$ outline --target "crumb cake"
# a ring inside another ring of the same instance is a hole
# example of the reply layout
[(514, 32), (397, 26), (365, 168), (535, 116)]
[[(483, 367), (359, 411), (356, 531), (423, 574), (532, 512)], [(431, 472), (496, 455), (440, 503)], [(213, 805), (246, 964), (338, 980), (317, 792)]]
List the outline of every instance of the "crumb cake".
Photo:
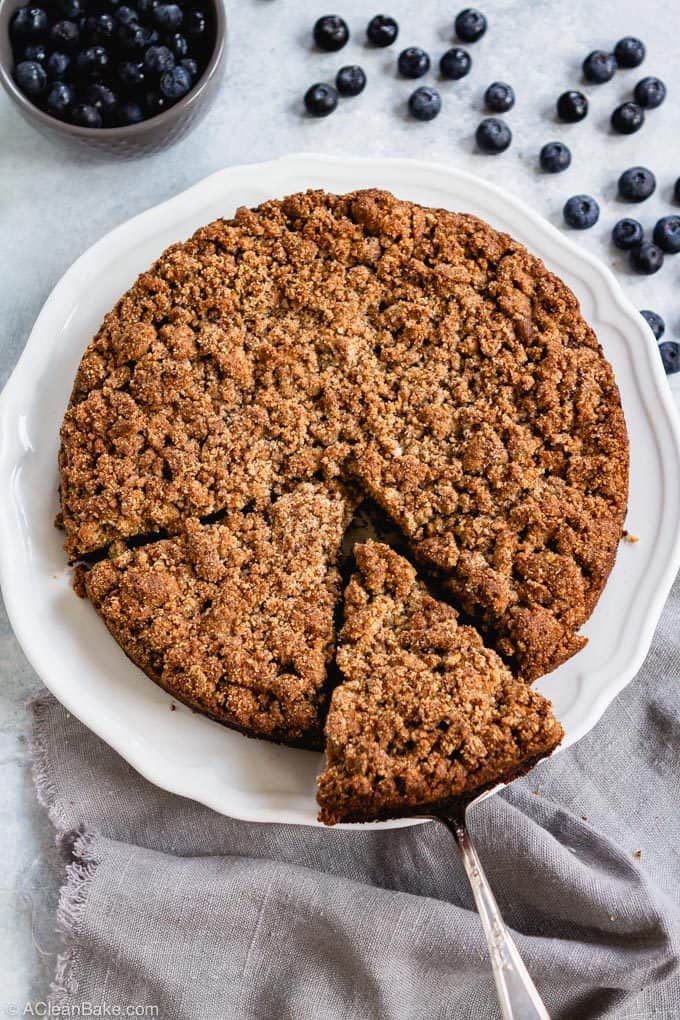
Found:
[(563, 730), (553, 715), (548, 701), (520, 679), (513, 676), (497, 654), (485, 646), (477, 630), (460, 623), (455, 608), (432, 597), (411, 564), (388, 546), (370, 541), (355, 548), (357, 570), (346, 589), (343, 626), (336, 658), (342, 680), (333, 693), (326, 723), (326, 767), (318, 782), (319, 820), (331, 824), (427, 813), (443, 809), (452, 800), (521, 774), (559, 744)]
[(626, 429), (613, 373), (571, 290), (520, 244), (471, 215), (421, 207), (376, 189), (337, 196), (314, 190), (238, 211), (233, 219), (215, 221), (166, 251), (114, 306), (83, 356), (63, 423), (59, 458), (61, 514), (70, 559), (85, 560), (87, 593), (125, 650), (150, 676), (180, 697), (246, 733), (315, 746), (319, 740), (333, 667), (339, 536), (360, 499), (370, 498), (394, 525), (421, 574), (479, 633), (479, 648), (494, 649), (512, 673), (529, 682), (567, 659), (585, 643), (578, 632), (593, 610), (614, 562), (627, 502), (628, 456)]

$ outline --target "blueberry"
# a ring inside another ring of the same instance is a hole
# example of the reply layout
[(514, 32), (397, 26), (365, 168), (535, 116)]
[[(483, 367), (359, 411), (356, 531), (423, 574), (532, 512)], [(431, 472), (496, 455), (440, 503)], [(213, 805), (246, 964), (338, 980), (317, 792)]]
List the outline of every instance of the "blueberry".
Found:
[(136, 11), (129, 6), (123, 5), (116, 8), (115, 15), (115, 19), (119, 24), (126, 25), (138, 24), (139, 19)]
[(389, 16), (380, 14), (372, 18), (367, 27), (367, 39), (375, 46), (383, 48), (393, 44), (397, 38), (399, 30), (398, 24), (395, 19)]
[(601, 50), (597, 50), (591, 52), (585, 59), (582, 66), (583, 74), (587, 81), (598, 84), (608, 82), (614, 75), (617, 68), (617, 63), (614, 56)]
[(77, 68), (80, 73), (88, 77), (98, 78), (106, 74), (110, 63), (108, 51), (104, 46), (94, 46), (81, 51), (77, 54), (76, 61)]
[(345, 21), (337, 15), (329, 15), (319, 18), (316, 22), (313, 29), (314, 41), (320, 49), (331, 52), (337, 51), (345, 46), (349, 38), (349, 30)]
[(159, 0), (138, 0), (136, 5), (141, 19), (147, 19), (151, 16), (154, 9), (158, 6)]
[(190, 91), (192, 84), (191, 77), (186, 69), (180, 66), (177, 66), (166, 71), (161, 75), (160, 82), (160, 91), (163, 97), (168, 100), (174, 102), (180, 99)]
[(113, 38), (115, 27), (115, 22), (113, 17), (105, 13), (100, 14), (88, 17), (85, 22), (84, 31), (87, 38), (93, 45), (102, 44), (107, 44)]
[(429, 71), (430, 67), (430, 58), (428, 54), (419, 47), (407, 47), (399, 54), (398, 61), (398, 69), (400, 74), (405, 78), (414, 79), (421, 77)]
[(613, 129), (617, 132), (623, 134), (631, 134), (637, 132), (642, 126), (644, 122), (644, 113), (640, 106), (632, 102), (625, 102), (615, 109), (611, 116), (611, 124)]
[(581, 230), (590, 228), (598, 221), (600, 212), (598, 204), (591, 196), (582, 194), (571, 197), (565, 204), (563, 211), (565, 222), (572, 228)]
[(55, 23), (52, 27), (50, 33), (50, 39), (54, 48), (66, 52), (73, 51), (77, 46), (80, 38), (80, 34), (78, 26), (75, 22), (68, 20), (62, 20)]
[(61, 82), (55, 82), (51, 87), (47, 97), (46, 106), (47, 112), (54, 117), (61, 118), (65, 117), (73, 103), (75, 98), (73, 90), (68, 84)]
[(439, 93), (435, 88), (428, 86), (421, 86), (414, 91), (411, 95), (408, 102), (409, 110), (412, 116), (419, 121), (429, 121), (435, 118), (439, 113), (441, 109), (441, 98)]
[(483, 36), (487, 29), (487, 22), (485, 17), (482, 13), (475, 9), (465, 9), (458, 14), (455, 20), (455, 31), (460, 40), (470, 43), (476, 41)]
[(575, 90), (570, 90), (561, 94), (557, 101), (557, 113), (559, 118), (563, 121), (569, 123), (579, 122), (585, 118), (588, 112), (588, 100), (584, 94)]
[(621, 250), (631, 250), (641, 244), (643, 240), (643, 229), (641, 224), (637, 221), (631, 218), (624, 218), (617, 222), (612, 231), (612, 239), (614, 244)]
[(338, 102), (338, 94), (333, 86), (325, 83), (315, 83), (306, 92), (304, 98), (305, 107), (310, 114), (317, 117), (324, 117), (329, 115), (336, 109)]
[(20, 7), (12, 19), (10, 30), (12, 37), (18, 39), (37, 39), (43, 37), (47, 32), (49, 21), (46, 11), (40, 8), (30, 7)]
[(71, 58), (66, 54), (55, 51), (48, 57), (45, 65), (49, 78), (54, 81), (62, 80), (67, 75), (71, 62)]
[(650, 327), (656, 340), (659, 341), (665, 332), (665, 323), (662, 317), (657, 312), (645, 309), (640, 311), (641, 316), (644, 318)]
[(104, 120), (110, 122), (116, 118), (118, 98), (113, 90), (106, 85), (100, 82), (96, 82), (89, 86), (85, 94), (85, 98), (87, 103), (95, 107), (101, 114)]
[(145, 92), (143, 99), (143, 109), (145, 117), (151, 118), (165, 111), (170, 104), (168, 100), (158, 90), (150, 89)]
[(155, 25), (161, 30), (169, 33), (177, 31), (181, 27), (183, 20), (183, 13), (181, 8), (176, 4), (168, 4), (160, 3), (152, 10), (152, 19)]
[(644, 44), (638, 39), (634, 37), (624, 37), (617, 43), (614, 51), (614, 55), (619, 66), (623, 68), (633, 68), (638, 66), (643, 62), (646, 52)]
[(449, 80), (458, 80), (466, 76), (470, 72), (472, 62), (468, 52), (461, 48), (455, 47), (445, 52), (442, 56), (440, 62), (440, 72), (442, 77)]
[(650, 76), (640, 80), (635, 87), (634, 92), (634, 97), (637, 104), (641, 107), (648, 109), (656, 108), (662, 104), (666, 96), (666, 87), (660, 79)]
[(189, 44), (187, 38), (180, 33), (174, 33), (168, 37), (166, 41), (167, 45), (177, 60), (181, 60), (182, 58), (186, 57), (189, 51)]
[(128, 52), (141, 55), (144, 50), (149, 44), (149, 34), (146, 29), (135, 22), (127, 24), (120, 24), (117, 30), (116, 37), (121, 47)]
[(190, 75), (193, 82), (198, 78), (198, 64), (193, 58), (185, 58), (180, 61), (181, 66), (185, 68)]
[(514, 91), (510, 85), (502, 82), (494, 82), (486, 88), (485, 97), (485, 104), (489, 110), (500, 113), (509, 111), (514, 105), (515, 101), (515, 96)]
[(623, 172), (618, 181), (618, 192), (620, 197), (629, 201), (640, 202), (652, 195), (656, 188), (656, 178), (650, 170), (641, 166), (634, 166)]
[(118, 77), (122, 84), (128, 89), (132, 91), (141, 88), (145, 81), (144, 65), (140, 62), (126, 61), (119, 64), (117, 69)]
[(175, 65), (175, 59), (173, 53), (165, 46), (151, 46), (146, 51), (144, 57), (144, 65), (146, 70), (152, 74), (160, 75), (166, 71), (171, 70)]
[(41, 64), (35, 61), (21, 61), (14, 69), (14, 74), (15, 80), (20, 90), (26, 95), (32, 98), (38, 97), (45, 89), (47, 85), (47, 74)]
[(655, 244), (668, 254), (677, 254), (680, 250), (680, 216), (676, 215), (668, 215), (658, 220), (654, 228), (653, 237)]
[(79, 103), (73, 107), (70, 113), (70, 121), (76, 125), (87, 128), (101, 128), (103, 123), (101, 114), (95, 107), (89, 104)]
[(23, 54), (23, 60), (28, 61), (35, 61), (43, 65), (46, 63), (48, 52), (46, 46), (41, 43), (33, 44), (26, 47)]
[(512, 139), (512, 134), (510, 129), (504, 121), (496, 118), (486, 118), (478, 125), (475, 136), (478, 148), (483, 152), (489, 154), (498, 154), (504, 151), (510, 146)]
[(117, 120), (120, 125), (126, 126), (138, 123), (144, 120), (144, 112), (140, 104), (133, 102), (125, 102), (118, 107)]
[(207, 19), (204, 12), (197, 9), (192, 9), (188, 14), (186, 31), (189, 37), (195, 40), (200, 40), (205, 38), (207, 29)]
[(631, 250), (630, 255), (631, 264), (634, 269), (642, 274), (649, 275), (656, 273), (662, 267), (664, 260), (664, 254), (660, 247), (649, 241), (643, 241), (641, 245)]
[(552, 173), (558, 173), (567, 169), (571, 163), (571, 153), (568, 147), (561, 142), (557, 141), (545, 144), (540, 151), (540, 163), (541, 167), (545, 172)]
[(366, 77), (365, 73), (361, 67), (357, 65), (348, 65), (340, 69), (336, 77), (336, 89), (342, 96), (351, 97), (359, 95), (365, 87), (366, 83)]
[(673, 341), (666, 341), (658, 345), (665, 373), (669, 375), (680, 371), (680, 343)]
[(64, 18), (74, 20), (78, 18), (83, 12), (84, 3), (79, 0), (57, 0), (56, 6), (59, 12)]

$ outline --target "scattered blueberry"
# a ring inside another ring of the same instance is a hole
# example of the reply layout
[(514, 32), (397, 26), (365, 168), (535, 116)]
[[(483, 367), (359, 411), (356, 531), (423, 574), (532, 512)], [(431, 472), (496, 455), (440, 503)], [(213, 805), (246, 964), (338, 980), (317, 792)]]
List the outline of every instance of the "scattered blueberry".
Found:
[(421, 86), (414, 91), (410, 97), (408, 104), (411, 115), (416, 119), (420, 121), (429, 121), (435, 118), (439, 113), (441, 109), (441, 98), (439, 93), (435, 88), (428, 86)]
[(106, 72), (109, 65), (109, 55), (105, 47), (101, 46), (94, 46), (81, 51), (77, 54), (76, 63), (78, 71), (84, 76), (95, 77), (102, 77)]
[(175, 33), (167, 38), (167, 46), (172, 52), (174, 56), (178, 61), (186, 57), (189, 51), (189, 43), (186, 37), (180, 33)]
[(317, 19), (313, 29), (313, 35), (316, 45), (323, 50), (332, 52), (340, 50), (347, 42), (349, 38), (349, 30), (345, 21), (337, 15), (328, 15)]
[(74, 97), (73, 89), (67, 84), (63, 82), (55, 82), (51, 87), (47, 97), (46, 106), (48, 112), (53, 116), (61, 119), (65, 117), (73, 103)]
[(644, 234), (642, 226), (639, 222), (631, 218), (624, 218), (617, 222), (612, 231), (612, 239), (615, 246), (622, 250), (630, 251), (642, 243)]
[(512, 139), (512, 134), (510, 129), (504, 121), (496, 118), (486, 118), (480, 122), (476, 130), (475, 137), (478, 148), (483, 152), (489, 154), (498, 154), (503, 152), (510, 146)]
[(421, 77), (429, 71), (430, 67), (430, 58), (428, 54), (419, 47), (407, 47), (399, 54), (398, 61), (398, 69), (400, 74), (405, 78), (414, 79)]
[(55, 51), (49, 55), (45, 64), (45, 68), (50, 79), (54, 81), (61, 80), (66, 76), (71, 63), (71, 58), (66, 54)]
[(113, 121), (116, 114), (118, 99), (113, 90), (106, 85), (100, 82), (94, 82), (87, 90), (85, 95), (88, 104), (94, 106), (101, 114), (104, 120), (109, 122)]
[(45, 89), (47, 85), (47, 74), (41, 64), (35, 61), (22, 61), (15, 67), (14, 74), (15, 80), (20, 90), (26, 95), (32, 98), (38, 97)]
[(206, 37), (207, 29), (208, 25), (207, 18), (204, 12), (198, 9), (190, 10), (188, 15), (186, 31), (188, 36), (194, 40), (200, 40)]
[(366, 83), (366, 77), (365, 73), (361, 67), (357, 65), (348, 65), (339, 70), (336, 77), (336, 88), (338, 93), (346, 97), (353, 97), (359, 95), (365, 87)]
[(485, 17), (482, 13), (475, 9), (465, 9), (458, 14), (455, 20), (455, 30), (458, 38), (465, 42), (471, 43), (476, 41), (483, 36), (487, 29), (487, 22)]
[(657, 312), (645, 309), (640, 311), (641, 316), (644, 318), (650, 327), (656, 340), (659, 341), (665, 332), (665, 323), (662, 317)]
[(184, 16), (181, 7), (176, 4), (170, 4), (160, 3), (152, 10), (152, 20), (155, 26), (162, 31), (169, 33), (179, 30), (183, 22)]
[(614, 75), (617, 68), (617, 61), (613, 55), (601, 50), (597, 50), (591, 52), (585, 59), (582, 66), (583, 74), (585, 78), (588, 82), (598, 84), (608, 82)]
[(125, 102), (119, 107), (117, 120), (120, 125), (125, 126), (135, 124), (144, 120), (144, 112), (140, 104), (133, 102)]
[(642, 274), (649, 275), (656, 273), (662, 267), (664, 260), (664, 253), (655, 243), (648, 241), (643, 241), (641, 245), (631, 250), (630, 255), (631, 264), (634, 269)]
[(656, 188), (656, 179), (651, 170), (641, 166), (634, 166), (623, 172), (618, 181), (618, 192), (620, 197), (629, 201), (640, 202), (651, 196)]
[(623, 68), (633, 68), (638, 66), (644, 61), (646, 50), (642, 41), (634, 37), (624, 37), (617, 43), (614, 51), (614, 55), (619, 66)]
[(650, 76), (640, 80), (635, 87), (634, 92), (634, 97), (637, 104), (641, 107), (648, 109), (656, 108), (662, 104), (666, 96), (666, 87), (660, 79)]
[(588, 112), (588, 101), (586, 96), (581, 92), (574, 90), (570, 90), (561, 94), (557, 101), (557, 113), (559, 118), (563, 121), (569, 123), (579, 122), (585, 118)]
[(70, 113), (70, 120), (75, 125), (87, 128), (99, 128), (103, 126), (103, 121), (100, 112), (93, 106), (89, 104), (81, 103), (74, 106)]
[(466, 50), (458, 47), (454, 47), (446, 51), (442, 56), (440, 60), (440, 72), (442, 77), (449, 80), (458, 80), (466, 76), (470, 72), (472, 60)]
[(673, 341), (665, 341), (659, 345), (659, 351), (665, 372), (669, 375), (680, 371), (680, 343)]
[(514, 106), (515, 100), (515, 96), (514, 91), (510, 85), (502, 82), (494, 82), (486, 88), (485, 97), (485, 104), (490, 111), (499, 113), (506, 112)]
[(571, 197), (565, 204), (563, 211), (565, 222), (572, 228), (581, 230), (590, 228), (598, 221), (600, 212), (598, 204), (594, 198), (584, 194)]
[(84, 30), (87, 39), (93, 44), (108, 44), (113, 37), (115, 28), (114, 18), (110, 14), (103, 13), (93, 16), (87, 17), (85, 21)]
[(50, 39), (53, 46), (58, 50), (67, 52), (72, 51), (77, 47), (80, 36), (78, 25), (74, 22), (69, 20), (62, 20), (55, 23), (50, 30)]
[(152, 74), (160, 75), (166, 71), (171, 70), (175, 65), (175, 59), (173, 53), (165, 46), (151, 46), (146, 51), (144, 57), (144, 65), (146, 70)]
[(391, 45), (396, 40), (399, 30), (398, 24), (394, 18), (386, 15), (377, 15), (372, 18), (367, 27), (367, 38), (373, 45), (382, 48)]
[(644, 113), (641, 107), (637, 103), (631, 102), (625, 102), (615, 109), (611, 116), (611, 124), (613, 129), (617, 132), (623, 134), (631, 134), (637, 132), (642, 126), (644, 122)]
[(545, 172), (552, 173), (558, 173), (567, 169), (571, 163), (571, 153), (568, 147), (561, 142), (556, 141), (545, 144), (542, 148), (540, 154), (540, 163), (541, 167)]
[(189, 92), (192, 83), (190, 74), (186, 69), (180, 66), (177, 66), (166, 71), (161, 75), (160, 82), (160, 91), (163, 97), (168, 100), (174, 102), (180, 99)]
[(309, 88), (305, 94), (304, 101), (307, 111), (314, 116), (319, 117), (324, 117), (329, 115), (336, 109), (338, 102), (338, 93), (331, 85), (324, 83), (316, 83)]
[(143, 62), (125, 61), (118, 65), (118, 77), (123, 86), (131, 91), (139, 90), (145, 82), (145, 74)]
[(654, 228), (653, 237), (655, 244), (668, 254), (677, 254), (680, 250), (680, 216), (676, 215), (668, 215), (658, 220)]
[(17, 10), (11, 22), (10, 31), (13, 38), (24, 40), (38, 39), (45, 35), (48, 29), (49, 21), (46, 11), (40, 8), (30, 7), (22, 7)]

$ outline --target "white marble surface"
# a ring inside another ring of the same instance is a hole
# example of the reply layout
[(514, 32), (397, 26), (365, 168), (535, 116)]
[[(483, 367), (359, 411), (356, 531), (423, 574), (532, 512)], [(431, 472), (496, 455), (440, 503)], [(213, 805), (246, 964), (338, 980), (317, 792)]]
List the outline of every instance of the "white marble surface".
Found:
[[(415, 84), (398, 79), (394, 67), (399, 47), (414, 44), (428, 48), (435, 62), (452, 41), (452, 21), (459, 6), (428, 0), (416, 5), (405, 0), (392, 0), (386, 8), (402, 26), (397, 47), (375, 51), (364, 46), (364, 27), (374, 9), (359, 0), (340, 0), (337, 5), (311, 4), (302, 0), (237, 0), (229, 4), (230, 38), (227, 73), (214, 109), (188, 139), (162, 154), (133, 162), (96, 161), (55, 148), (22, 122), (3, 94), (0, 102), (0, 385), (8, 377), (48, 292), (73, 260), (110, 228), (225, 165), (264, 159), (297, 150), (359, 154), (393, 154), (449, 161), (502, 184), (560, 225), (563, 200), (584, 191), (600, 200), (602, 215), (597, 227), (577, 238), (614, 268), (636, 306), (658, 310), (666, 318), (669, 338), (680, 338), (680, 256), (653, 278), (635, 277), (609, 243), (610, 228), (621, 215), (634, 214), (650, 229), (658, 217), (671, 211), (672, 185), (680, 173), (680, 73), (675, 44), (680, 35), (680, 7), (628, 0), (597, 4), (582, 0), (485, 0), (481, 5), (491, 24), (485, 39), (471, 46), (473, 73), (460, 83), (441, 83), (443, 113), (428, 125), (409, 120), (404, 103)], [(52, 830), (33, 797), (25, 737), (27, 699), (42, 689), (1, 615), (0, 620), (0, 912), (0, 1016), (9, 1004), (45, 998), (58, 944), (53, 931), (53, 914), (62, 867), (53, 846)], [(591, 49), (611, 47), (622, 34), (638, 34), (648, 45), (648, 57), (641, 69), (620, 72), (610, 84), (585, 88), (591, 98), (591, 115), (580, 125), (558, 125), (553, 116), (555, 98), (563, 89), (579, 86), (581, 60)], [(512, 83), (517, 95), (517, 107), (506, 116), (515, 134), (512, 148), (498, 158), (475, 153), (473, 138), (486, 85), (497, 78)], [(311, 82), (330, 79), (339, 65), (356, 62), (363, 64), (370, 81), (363, 96), (345, 101), (327, 121), (303, 116), (300, 97)], [(643, 73), (662, 76), (669, 88), (667, 104), (649, 114), (642, 132), (630, 137), (612, 136), (607, 125), (610, 111), (625, 98)], [(621, 171), (632, 164), (645, 164), (656, 172), (660, 186), (653, 198), (633, 210), (616, 200), (616, 181)], [(332, 8), (345, 17), (354, 36), (340, 54), (321, 54), (310, 49), (310, 29), (315, 18)], [(569, 172), (550, 177), (537, 170), (537, 152), (545, 141), (559, 138), (571, 147), (574, 159)]]

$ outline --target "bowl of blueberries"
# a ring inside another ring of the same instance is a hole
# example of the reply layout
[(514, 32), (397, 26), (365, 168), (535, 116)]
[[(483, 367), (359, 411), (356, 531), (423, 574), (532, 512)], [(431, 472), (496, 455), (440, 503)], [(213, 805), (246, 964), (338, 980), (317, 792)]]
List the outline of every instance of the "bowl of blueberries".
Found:
[(0, 81), (22, 115), (41, 132), (61, 142), (121, 156), (133, 156), (155, 152), (182, 137), (207, 110), (216, 93), (225, 56), (226, 22), (222, 0), (6, 0), (0, 0)]

